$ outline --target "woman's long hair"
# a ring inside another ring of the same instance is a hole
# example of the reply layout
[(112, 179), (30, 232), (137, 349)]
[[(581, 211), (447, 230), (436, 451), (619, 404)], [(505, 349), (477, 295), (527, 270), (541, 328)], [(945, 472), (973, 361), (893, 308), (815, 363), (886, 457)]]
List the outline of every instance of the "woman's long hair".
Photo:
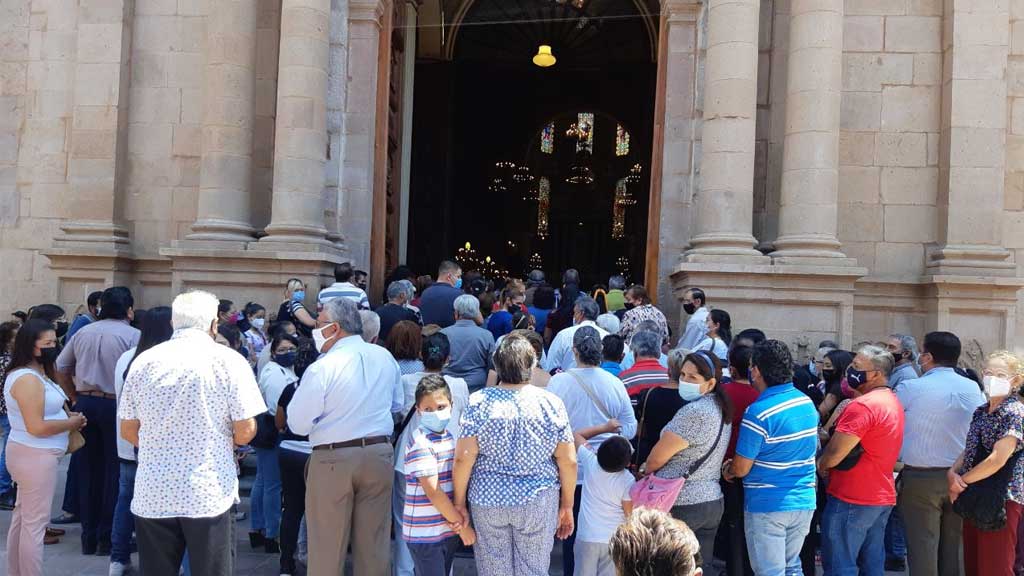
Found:
[(131, 366), (140, 354), (153, 347), (170, 339), (173, 333), (173, 328), (171, 323), (172, 309), (166, 306), (158, 306), (147, 311), (142, 323), (140, 339), (134, 355), (128, 364), (122, 376), (126, 380)]
[(712, 322), (719, 325), (717, 332), (717, 337), (723, 341), (727, 347), (731, 345), (732, 340), (731, 325), (731, 317), (725, 310), (717, 309), (710, 310), (710, 318)]
[[(27, 367), (36, 360), (34, 350), (37, 342), (43, 333), (50, 331), (56, 332), (55, 328), (49, 320), (37, 319), (30, 319), (19, 329), (15, 338), (11, 361), (8, 367), (7, 374), (11, 374), (18, 369)], [(54, 380), (54, 365), (50, 364), (43, 364), (44, 371), (47, 377)]]

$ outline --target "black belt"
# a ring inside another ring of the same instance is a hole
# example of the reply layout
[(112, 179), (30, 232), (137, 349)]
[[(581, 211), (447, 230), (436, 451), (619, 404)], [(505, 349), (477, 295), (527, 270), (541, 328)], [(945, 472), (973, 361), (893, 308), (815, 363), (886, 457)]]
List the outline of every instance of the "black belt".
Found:
[(388, 436), (374, 436), (351, 440), (343, 442), (324, 444), (314, 446), (312, 450), (332, 450), (344, 448), (361, 447), (365, 447), (389, 442)]

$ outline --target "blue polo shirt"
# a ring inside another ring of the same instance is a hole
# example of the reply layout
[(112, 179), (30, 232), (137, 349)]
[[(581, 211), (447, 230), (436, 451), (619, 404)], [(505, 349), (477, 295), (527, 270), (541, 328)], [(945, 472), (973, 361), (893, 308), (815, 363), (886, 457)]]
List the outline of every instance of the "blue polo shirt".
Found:
[(816, 477), (815, 460), (817, 449), (818, 415), (811, 400), (790, 383), (767, 388), (747, 409), (742, 420), (735, 454), (755, 461), (749, 473), (744, 479), (745, 511), (753, 513), (763, 513), (814, 509), (816, 505)]
[(419, 307), (424, 325), (436, 324), (444, 328), (454, 324), (454, 310), (453, 305), (456, 298), (465, 292), (448, 284), (439, 282), (432, 285), (425, 290), (420, 298)]

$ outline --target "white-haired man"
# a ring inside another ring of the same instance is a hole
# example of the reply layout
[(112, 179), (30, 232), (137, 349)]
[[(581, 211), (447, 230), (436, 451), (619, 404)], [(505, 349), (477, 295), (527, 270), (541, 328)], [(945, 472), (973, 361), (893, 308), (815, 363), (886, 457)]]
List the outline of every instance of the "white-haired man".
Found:
[(399, 366), (385, 348), (364, 342), (362, 321), (356, 303), (344, 298), (337, 298), (326, 303), (319, 314), (313, 335), (316, 347), (324, 355), (307, 369), (288, 407), (288, 426), (296, 435), (308, 435), (313, 451), (307, 464), (306, 516), (309, 538), (308, 574), (338, 574), (342, 572), (350, 537), (352, 544), (354, 571), (361, 576), (384, 576), (389, 573), (391, 504), (393, 477), (393, 450), (389, 440), (393, 430), (392, 413), (402, 411), (404, 394)]
[(362, 325), (362, 330), (361, 335), (364, 341), (368, 343), (374, 344), (378, 343), (381, 326), (380, 316), (375, 312), (367, 310), (360, 310), (359, 314)]
[(187, 548), (193, 573), (222, 576), (233, 575), (233, 515), (230, 508), (238, 501), (238, 486), (233, 449), (250, 441), (256, 433), (255, 416), (267, 410), (249, 363), (234, 350), (212, 343), (217, 327), (218, 300), (213, 294), (197, 291), (179, 295), (172, 304), (172, 322), (175, 332), (170, 340), (157, 345), (134, 358), (118, 406), (121, 435), (138, 448), (138, 466), (131, 510), (135, 517), (141, 574), (162, 576), (177, 574)]
[(495, 348), (495, 339), (491, 332), (479, 326), (482, 321), (479, 301), (475, 296), (466, 294), (456, 298), (453, 304), (455, 323), (441, 331), (449, 339), (451, 350), (449, 361), (443, 372), (447, 375), (465, 379), (470, 391), (475, 392), (485, 386), (488, 371), (492, 366), (492, 359)]

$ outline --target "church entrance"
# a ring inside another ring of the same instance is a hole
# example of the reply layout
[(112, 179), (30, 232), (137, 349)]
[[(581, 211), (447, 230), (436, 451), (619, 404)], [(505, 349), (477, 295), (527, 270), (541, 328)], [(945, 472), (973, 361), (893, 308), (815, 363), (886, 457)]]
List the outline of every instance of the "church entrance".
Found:
[[(641, 0), (466, 0), (440, 3), (451, 22), (440, 37), (421, 28), (416, 62), (408, 223), (407, 261), (416, 270), (431, 270), (442, 258), (458, 257), (496, 275), (506, 272), (520, 277), (533, 268), (541, 268), (554, 280), (563, 269), (574, 266), (585, 272), (585, 286), (605, 281), (610, 274), (623, 273), (632, 281), (643, 282), (648, 220), (654, 109), (656, 21)], [(420, 7), (420, 22), (429, 21), (429, 2)]]

